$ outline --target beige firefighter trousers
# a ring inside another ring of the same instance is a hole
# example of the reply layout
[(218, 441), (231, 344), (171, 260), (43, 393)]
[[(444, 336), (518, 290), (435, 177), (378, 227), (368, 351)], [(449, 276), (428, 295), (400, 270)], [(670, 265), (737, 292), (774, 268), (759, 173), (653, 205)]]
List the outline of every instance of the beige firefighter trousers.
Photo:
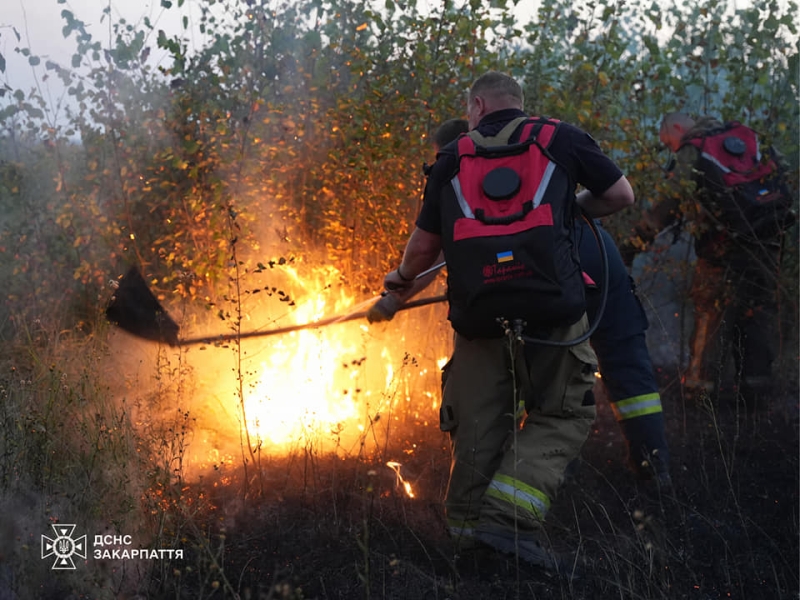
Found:
[[(595, 379), (596, 357), (588, 341), (569, 348), (514, 343), (514, 360), (508, 338), (468, 340), (456, 334), (452, 359), (446, 368), (440, 426), (450, 433), (452, 454), (450, 478), (445, 500), (445, 511), (453, 539), (468, 538), (477, 526), (510, 530), (532, 531), (539, 527), (555, 497), (567, 465), (578, 456), (595, 418), (594, 398), (591, 391)], [(555, 331), (548, 339), (562, 341), (575, 339), (588, 329), (585, 315), (578, 323)]]

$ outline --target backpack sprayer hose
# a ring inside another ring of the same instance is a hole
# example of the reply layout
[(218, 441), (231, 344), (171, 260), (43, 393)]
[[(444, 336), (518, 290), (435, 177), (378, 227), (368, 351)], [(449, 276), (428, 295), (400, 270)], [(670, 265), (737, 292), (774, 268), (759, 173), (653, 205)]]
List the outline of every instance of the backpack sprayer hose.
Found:
[(522, 335), (520, 337), (524, 343), (561, 347), (571, 347), (581, 343), (590, 338), (597, 328), (602, 318), (607, 303), (609, 282), (609, 276), (608, 257), (606, 247), (594, 221), (582, 212), (581, 216), (588, 224), (597, 242), (601, 254), (602, 285), (600, 305), (593, 321), (586, 332), (573, 340), (561, 341), (545, 340)]

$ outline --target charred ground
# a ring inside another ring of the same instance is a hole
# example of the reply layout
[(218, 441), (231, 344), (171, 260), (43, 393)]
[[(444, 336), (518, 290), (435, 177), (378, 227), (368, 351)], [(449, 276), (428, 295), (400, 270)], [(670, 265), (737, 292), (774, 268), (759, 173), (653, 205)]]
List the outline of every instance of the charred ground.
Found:
[(664, 494), (653, 486), (635, 482), (625, 466), (625, 447), (607, 404), (601, 397), (596, 426), (549, 516), (546, 529), (555, 550), (576, 553), (583, 566), (581, 578), (568, 580), (499, 558), (474, 562), (455, 558), (447, 539), (441, 504), (450, 466), (446, 438), (433, 428), (418, 427), (415, 452), (407, 453), (402, 472), (413, 485), (416, 498), (407, 498), (382, 455), (369, 459), (336, 459), (309, 453), (269, 465), (267, 478), (249, 485), (248, 498), (217, 487), (191, 521), (203, 525), (172, 524), (182, 530), (187, 559), (151, 575), (145, 586), (147, 597), (194, 598), (217, 597), (335, 599), (409, 599), (564, 598), (576, 600), (604, 598), (789, 600), (798, 594), (798, 434), (796, 382), (755, 413), (749, 413), (736, 403), (734, 393), (691, 401), (681, 395), (679, 384), (664, 377), (663, 395), (672, 455), (673, 492)]

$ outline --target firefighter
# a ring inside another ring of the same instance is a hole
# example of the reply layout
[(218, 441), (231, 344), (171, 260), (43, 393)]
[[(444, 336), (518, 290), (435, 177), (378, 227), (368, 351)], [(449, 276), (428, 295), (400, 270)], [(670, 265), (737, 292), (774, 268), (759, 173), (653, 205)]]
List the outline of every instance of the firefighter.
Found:
[[(398, 268), (386, 275), (383, 287), (405, 294), (415, 285), (415, 277), (431, 266), (443, 250), (448, 266), (449, 319), (455, 331), (454, 348), (444, 387), (440, 424), (450, 435), (452, 450), (451, 472), (444, 505), (452, 539), (458, 547), (476, 544), (514, 555), (529, 563), (558, 571), (563, 564), (541, 544), (540, 529), (570, 461), (577, 457), (596, 417), (592, 390), (596, 358), (587, 339), (575, 344), (587, 331), (583, 282), (569, 220), (579, 207), (595, 219), (630, 206), (634, 200), (630, 183), (590, 136), (574, 126), (549, 120), (531, 119), (522, 110), (522, 88), (509, 76), (491, 71), (473, 82), (468, 101), (469, 134), (439, 152), (426, 184), (422, 207)], [(534, 138), (549, 151), (547, 156), (532, 145), (508, 170), (492, 169), (474, 149), (475, 140), (488, 149)], [(532, 243), (506, 250), (511, 243), (494, 224), (498, 223), (491, 201), (521, 203), (523, 187), (527, 203), (509, 217)], [(508, 293), (485, 294), (479, 304), (465, 304), (463, 294), (472, 290), (468, 278), (484, 278), (483, 284), (518, 285)], [(542, 264), (558, 271), (556, 280), (528, 274), (537, 267), (518, 258), (533, 248)], [(496, 241), (496, 263), (489, 264), (472, 258), (490, 252)], [(532, 336), (549, 343), (520, 345), (518, 339)], [(531, 184), (544, 195), (528, 198)], [(497, 315), (511, 312), (504, 328)], [(455, 235), (454, 223), (462, 219), (459, 237)], [(575, 182), (587, 188), (575, 195)], [(549, 293), (538, 295), (536, 286), (543, 286)]]
[[(726, 131), (726, 124), (709, 117), (695, 119), (683, 113), (670, 113), (663, 118), (659, 134), (661, 142), (676, 155), (669, 173), (670, 191), (644, 214), (633, 230), (633, 235), (620, 247), (626, 264), (631, 265), (636, 254), (646, 248), (660, 231), (686, 222), (691, 223), (696, 257), (690, 295), (694, 308), (694, 324), (689, 343), (689, 364), (683, 376), (684, 389), (689, 397), (705, 397), (719, 391), (727, 358), (732, 355), (741, 398), (750, 410), (769, 396), (773, 387), (772, 366), (775, 356), (776, 319), (777, 315), (775, 294), (780, 253), (782, 226), (768, 235), (747, 235), (754, 230), (753, 223), (744, 223), (745, 233), (739, 233), (710, 206), (720, 198), (732, 203), (732, 196), (717, 195), (720, 186), (712, 177), (713, 165), (717, 159), (702, 164), (699, 145), (715, 133)], [(730, 205), (738, 218), (743, 212)], [(708, 147), (703, 156), (713, 151)]]
[[(606, 389), (614, 416), (618, 422), (627, 445), (629, 466), (637, 477), (646, 480), (656, 477), (660, 485), (670, 486), (669, 453), (659, 389), (646, 341), (646, 331), (649, 325), (647, 317), (635, 290), (635, 284), (630, 276), (612, 237), (596, 222), (597, 232), (602, 236), (608, 259), (608, 291), (606, 305), (590, 341), (596, 354), (603, 384)], [(581, 267), (592, 282), (587, 293), (587, 315), (592, 324), (597, 319), (603, 293), (598, 284), (602, 281), (602, 262), (599, 246), (589, 225), (584, 218), (576, 219), (576, 234)], [(403, 303), (426, 288), (437, 276), (433, 273), (420, 278), (402, 297), (397, 294), (386, 294), (370, 307), (367, 317), (370, 323), (391, 320)], [(434, 150), (437, 151), (470, 129), (465, 119), (451, 119), (443, 123), (436, 131), (433, 137)], [(439, 263), (444, 259), (441, 254), (435, 262)]]

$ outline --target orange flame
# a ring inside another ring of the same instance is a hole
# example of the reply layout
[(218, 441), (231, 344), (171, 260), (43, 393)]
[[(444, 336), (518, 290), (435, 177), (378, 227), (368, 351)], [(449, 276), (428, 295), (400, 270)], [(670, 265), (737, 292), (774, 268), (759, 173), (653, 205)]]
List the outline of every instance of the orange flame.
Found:
[[(440, 396), (440, 369), (450, 348), (452, 336), (443, 303), (399, 313), (392, 322), (371, 325), (364, 319), (299, 330), (275, 336), (253, 337), (225, 348), (206, 346), (186, 354), (195, 375), (191, 409), (194, 426), (191, 456), (183, 465), (201, 472), (224, 465), (234, 467), (242, 454), (242, 444), (248, 442), (253, 449), (277, 457), (302, 449), (351, 456), (386, 447), (389, 440), (398, 447), (409, 447), (414, 428), (436, 426)], [(338, 314), (345, 315), (366, 310), (377, 298), (363, 302), (331, 283), (341, 281), (341, 274), (330, 266), (283, 265), (280, 270), (268, 271), (271, 283), (291, 296), (294, 305), (263, 293), (249, 298), (241, 330), (249, 331), (254, 323), (261, 329), (309, 323)], [(413, 498), (413, 490), (403, 482), (407, 494)], [(278, 286), (280, 276), (286, 279)]]
[(409, 498), (414, 498), (415, 496), (411, 484), (404, 479), (400, 472), (401, 467), (401, 463), (394, 461), (390, 461), (386, 463), (388, 467), (392, 469), (396, 473), (397, 481), (397, 486), (402, 487)]
[[(274, 449), (286, 449), (299, 445), (319, 446), (325, 440), (347, 444), (361, 440), (382, 416), (396, 414), (412, 404), (412, 389), (418, 381), (434, 371), (433, 366), (407, 360), (407, 348), (398, 343), (395, 323), (371, 327), (365, 320), (331, 325), (323, 328), (302, 330), (271, 339), (268, 349), (261, 351), (256, 380), (249, 387), (245, 400), (246, 426), (252, 437)], [(310, 323), (333, 314), (346, 315), (365, 310), (376, 298), (357, 304), (355, 298), (342, 290), (335, 298), (328, 282), (340, 280), (340, 274), (332, 267), (316, 268), (310, 277), (302, 278), (295, 267), (287, 267), (286, 271), (292, 281), (297, 305), (290, 314), (295, 324)], [(448, 328), (446, 321), (440, 320), (440, 331), (444, 339)], [(432, 408), (436, 409), (439, 395), (436, 391)], [(427, 401), (431, 395), (422, 391), (419, 396)]]

